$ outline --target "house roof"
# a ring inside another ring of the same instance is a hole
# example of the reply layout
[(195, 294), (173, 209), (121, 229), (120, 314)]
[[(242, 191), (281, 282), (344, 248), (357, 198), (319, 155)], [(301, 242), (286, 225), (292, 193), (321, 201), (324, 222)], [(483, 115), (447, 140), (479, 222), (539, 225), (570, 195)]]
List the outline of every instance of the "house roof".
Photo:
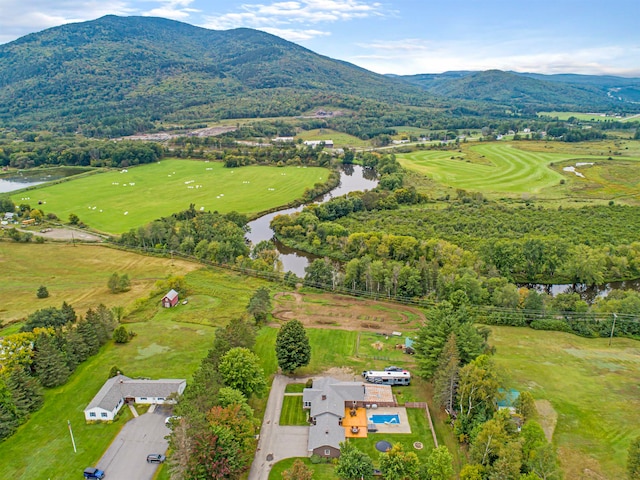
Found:
[(337, 419), (331, 415), (320, 415), (317, 419), (315, 425), (310, 426), (309, 431), (308, 449), (311, 451), (319, 447), (330, 446), (339, 449), (340, 447), (340, 442), (344, 442), (346, 438), (344, 428), (338, 424)]
[(360, 382), (343, 382), (331, 377), (322, 377), (314, 380), (312, 388), (305, 388), (303, 391), (303, 401), (311, 403), (310, 416), (315, 417), (324, 413), (331, 413), (341, 419), (344, 415), (345, 402), (354, 401), (364, 401), (365, 395), (365, 385)]
[(127, 377), (123, 375), (118, 375), (107, 380), (103, 386), (84, 410), (92, 409), (97, 407), (109, 411), (113, 411), (116, 407), (121, 399), (128, 397), (161, 397), (165, 398), (176, 392), (180, 391), (181, 385), (186, 384), (186, 380), (182, 379), (138, 380)]
[(164, 298), (166, 298), (170, 300), (171, 301), (177, 298), (178, 296), (178, 292), (173, 289), (171, 289), (165, 296)]

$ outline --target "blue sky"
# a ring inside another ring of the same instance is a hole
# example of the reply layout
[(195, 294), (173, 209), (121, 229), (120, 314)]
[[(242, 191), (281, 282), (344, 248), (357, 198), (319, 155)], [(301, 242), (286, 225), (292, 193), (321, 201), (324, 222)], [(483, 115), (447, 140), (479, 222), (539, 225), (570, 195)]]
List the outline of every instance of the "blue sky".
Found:
[(376, 72), (402, 74), (437, 73), (449, 70), (477, 70), (496, 69), (547, 73), (609, 74), (640, 77), (640, 0), (543, 0), (517, 2), (500, 0), (394, 0), (390, 1), (348, 0), (243, 0), (0, 0), (0, 43), (8, 42), (26, 34), (66, 23), (95, 19), (106, 14), (159, 16), (218, 30), (242, 27), (261, 29), (292, 41), (323, 55), (347, 61)]

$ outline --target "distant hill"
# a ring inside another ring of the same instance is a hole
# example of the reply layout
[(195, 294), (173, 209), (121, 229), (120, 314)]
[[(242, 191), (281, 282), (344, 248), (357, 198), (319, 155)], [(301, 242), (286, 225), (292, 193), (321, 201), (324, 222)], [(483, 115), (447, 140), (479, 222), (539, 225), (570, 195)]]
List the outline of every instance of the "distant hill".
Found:
[(609, 76), (557, 75), (548, 75), (508, 72), (496, 70), (477, 72), (460, 71), (437, 74), (424, 74), (398, 77), (410, 83), (421, 87), (432, 94), (448, 98), (487, 102), (524, 109), (586, 110), (591, 111), (615, 109), (619, 110), (640, 111), (640, 104), (633, 104), (640, 95), (640, 79), (630, 79)]
[(432, 102), (430, 94), (399, 79), (390, 79), (345, 62), (334, 60), (267, 33), (250, 29), (215, 31), (161, 18), (106, 16), (93, 21), (65, 25), (29, 35), (0, 46), (0, 123), (21, 126), (38, 125), (44, 122), (63, 122), (69, 125), (90, 123), (106, 125), (124, 122), (195, 119), (205, 117), (244, 117), (290, 115), (300, 114), (317, 105), (326, 105), (339, 96), (338, 106), (345, 108), (359, 105), (363, 99), (421, 105)]

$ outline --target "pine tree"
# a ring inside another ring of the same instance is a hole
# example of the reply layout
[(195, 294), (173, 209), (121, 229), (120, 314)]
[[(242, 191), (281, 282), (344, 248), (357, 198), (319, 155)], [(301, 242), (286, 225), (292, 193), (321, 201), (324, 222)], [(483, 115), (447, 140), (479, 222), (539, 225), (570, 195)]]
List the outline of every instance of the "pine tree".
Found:
[(434, 377), (434, 396), (439, 402), (450, 414), (455, 410), (455, 401), (459, 376), (460, 364), (456, 339), (456, 335), (452, 332), (449, 336), (447, 342), (438, 359), (438, 365)]
[(76, 312), (75, 311), (72, 306), (68, 304), (65, 300), (60, 309), (67, 322), (71, 322), (72, 323), (76, 322), (77, 318)]
[(26, 417), (28, 414), (38, 410), (42, 405), (44, 400), (40, 386), (35, 378), (29, 375), (24, 368), (16, 367), (10, 373), (6, 381), (7, 387), (12, 394), (13, 400), (20, 417)]
[(54, 387), (66, 383), (71, 373), (68, 367), (63, 353), (57, 347), (52, 337), (45, 335), (40, 335), (36, 341), (34, 348), (35, 352), (34, 359), (34, 367), (42, 385), (45, 387)]
[(305, 366), (309, 364), (311, 356), (311, 349), (305, 329), (301, 322), (297, 320), (290, 320), (282, 326), (277, 335), (275, 348), (279, 366), (283, 372), (290, 373), (300, 366)]
[(49, 297), (49, 293), (47, 287), (42, 285), (42, 286), (39, 287), (37, 291), (37, 298), (41, 299)]
[[(77, 332), (81, 335), (85, 345), (86, 349), (87, 357), (94, 355), (98, 352), (101, 345), (97, 335), (95, 325), (85, 320), (81, 320), (78, 324), (77, 328)], [(86, 315), (89, 316), (89, 310)]]

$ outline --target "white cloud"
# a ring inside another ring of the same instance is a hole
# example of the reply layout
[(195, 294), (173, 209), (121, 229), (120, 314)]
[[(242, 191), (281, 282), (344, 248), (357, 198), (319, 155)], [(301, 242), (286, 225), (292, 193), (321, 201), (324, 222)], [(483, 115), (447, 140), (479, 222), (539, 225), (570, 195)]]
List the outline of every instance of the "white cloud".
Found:
[(194, 0), (156, 0), (162, 5), (142, 13), (143, 16), (150, 16), (167, 18), (175, 20), (186, 20), (194, 13), (199, 13), (201, 10), (190, 8), (188, 7)]
[(0, 0), (0, 42), (7, 42), (29, 33), (48, 28), (68, 23), (90, 20), (109, 14), (124, 15), (134, 14), (135, 10), (130, 7), (128, 2), (117, 0), (58, 0), (54, 2), (47, 0)]
[(302, 0), (292, 1), (274, 2), (270, 4), (243, 4), (240, 12), (233, 12), (217, 16), (206, 16), (204, 27), (218, 29), (226, 29), (242, 27), (260, 28), (265, 27), (274, 28), (285, 25), (298, 24), (310, 25), (325, 22), (347, 21), (355, 19), (382, 15), (382, 4), (377, 2), (369, 3), (358, 0)]
[(308, 30), (286, 29), (265, 27), (260, 29), (261, 30), (293, 42), (300, 42), (323, 36), (328, 36), (332, 34), (329, 32), (310, 29)]
[(599, 75), (604, 74), (628, 76), (640, 76), (640, 67), (630, 69), (628, 65), (638, 65), (632, 60), (640, 57), (640, 47), (631, 47), (607, 46), (596, 48), (570, 48), (565, 46), (562, 51), (534, 51), (521, 45), (509, 50), (492, 45), (480, 46), (464, 42), (451, 42), (441, 43), (412, 38), (393, 41), (376, 41), (358, 46), (369, 53), (353, 56), (347, 60), (358, 65), (379, 73), (411, 74), (426, 73), (437, 73), (454, 70), (483, 70), (494, 69), (551, 74), (558, 73), (575, 73)]

